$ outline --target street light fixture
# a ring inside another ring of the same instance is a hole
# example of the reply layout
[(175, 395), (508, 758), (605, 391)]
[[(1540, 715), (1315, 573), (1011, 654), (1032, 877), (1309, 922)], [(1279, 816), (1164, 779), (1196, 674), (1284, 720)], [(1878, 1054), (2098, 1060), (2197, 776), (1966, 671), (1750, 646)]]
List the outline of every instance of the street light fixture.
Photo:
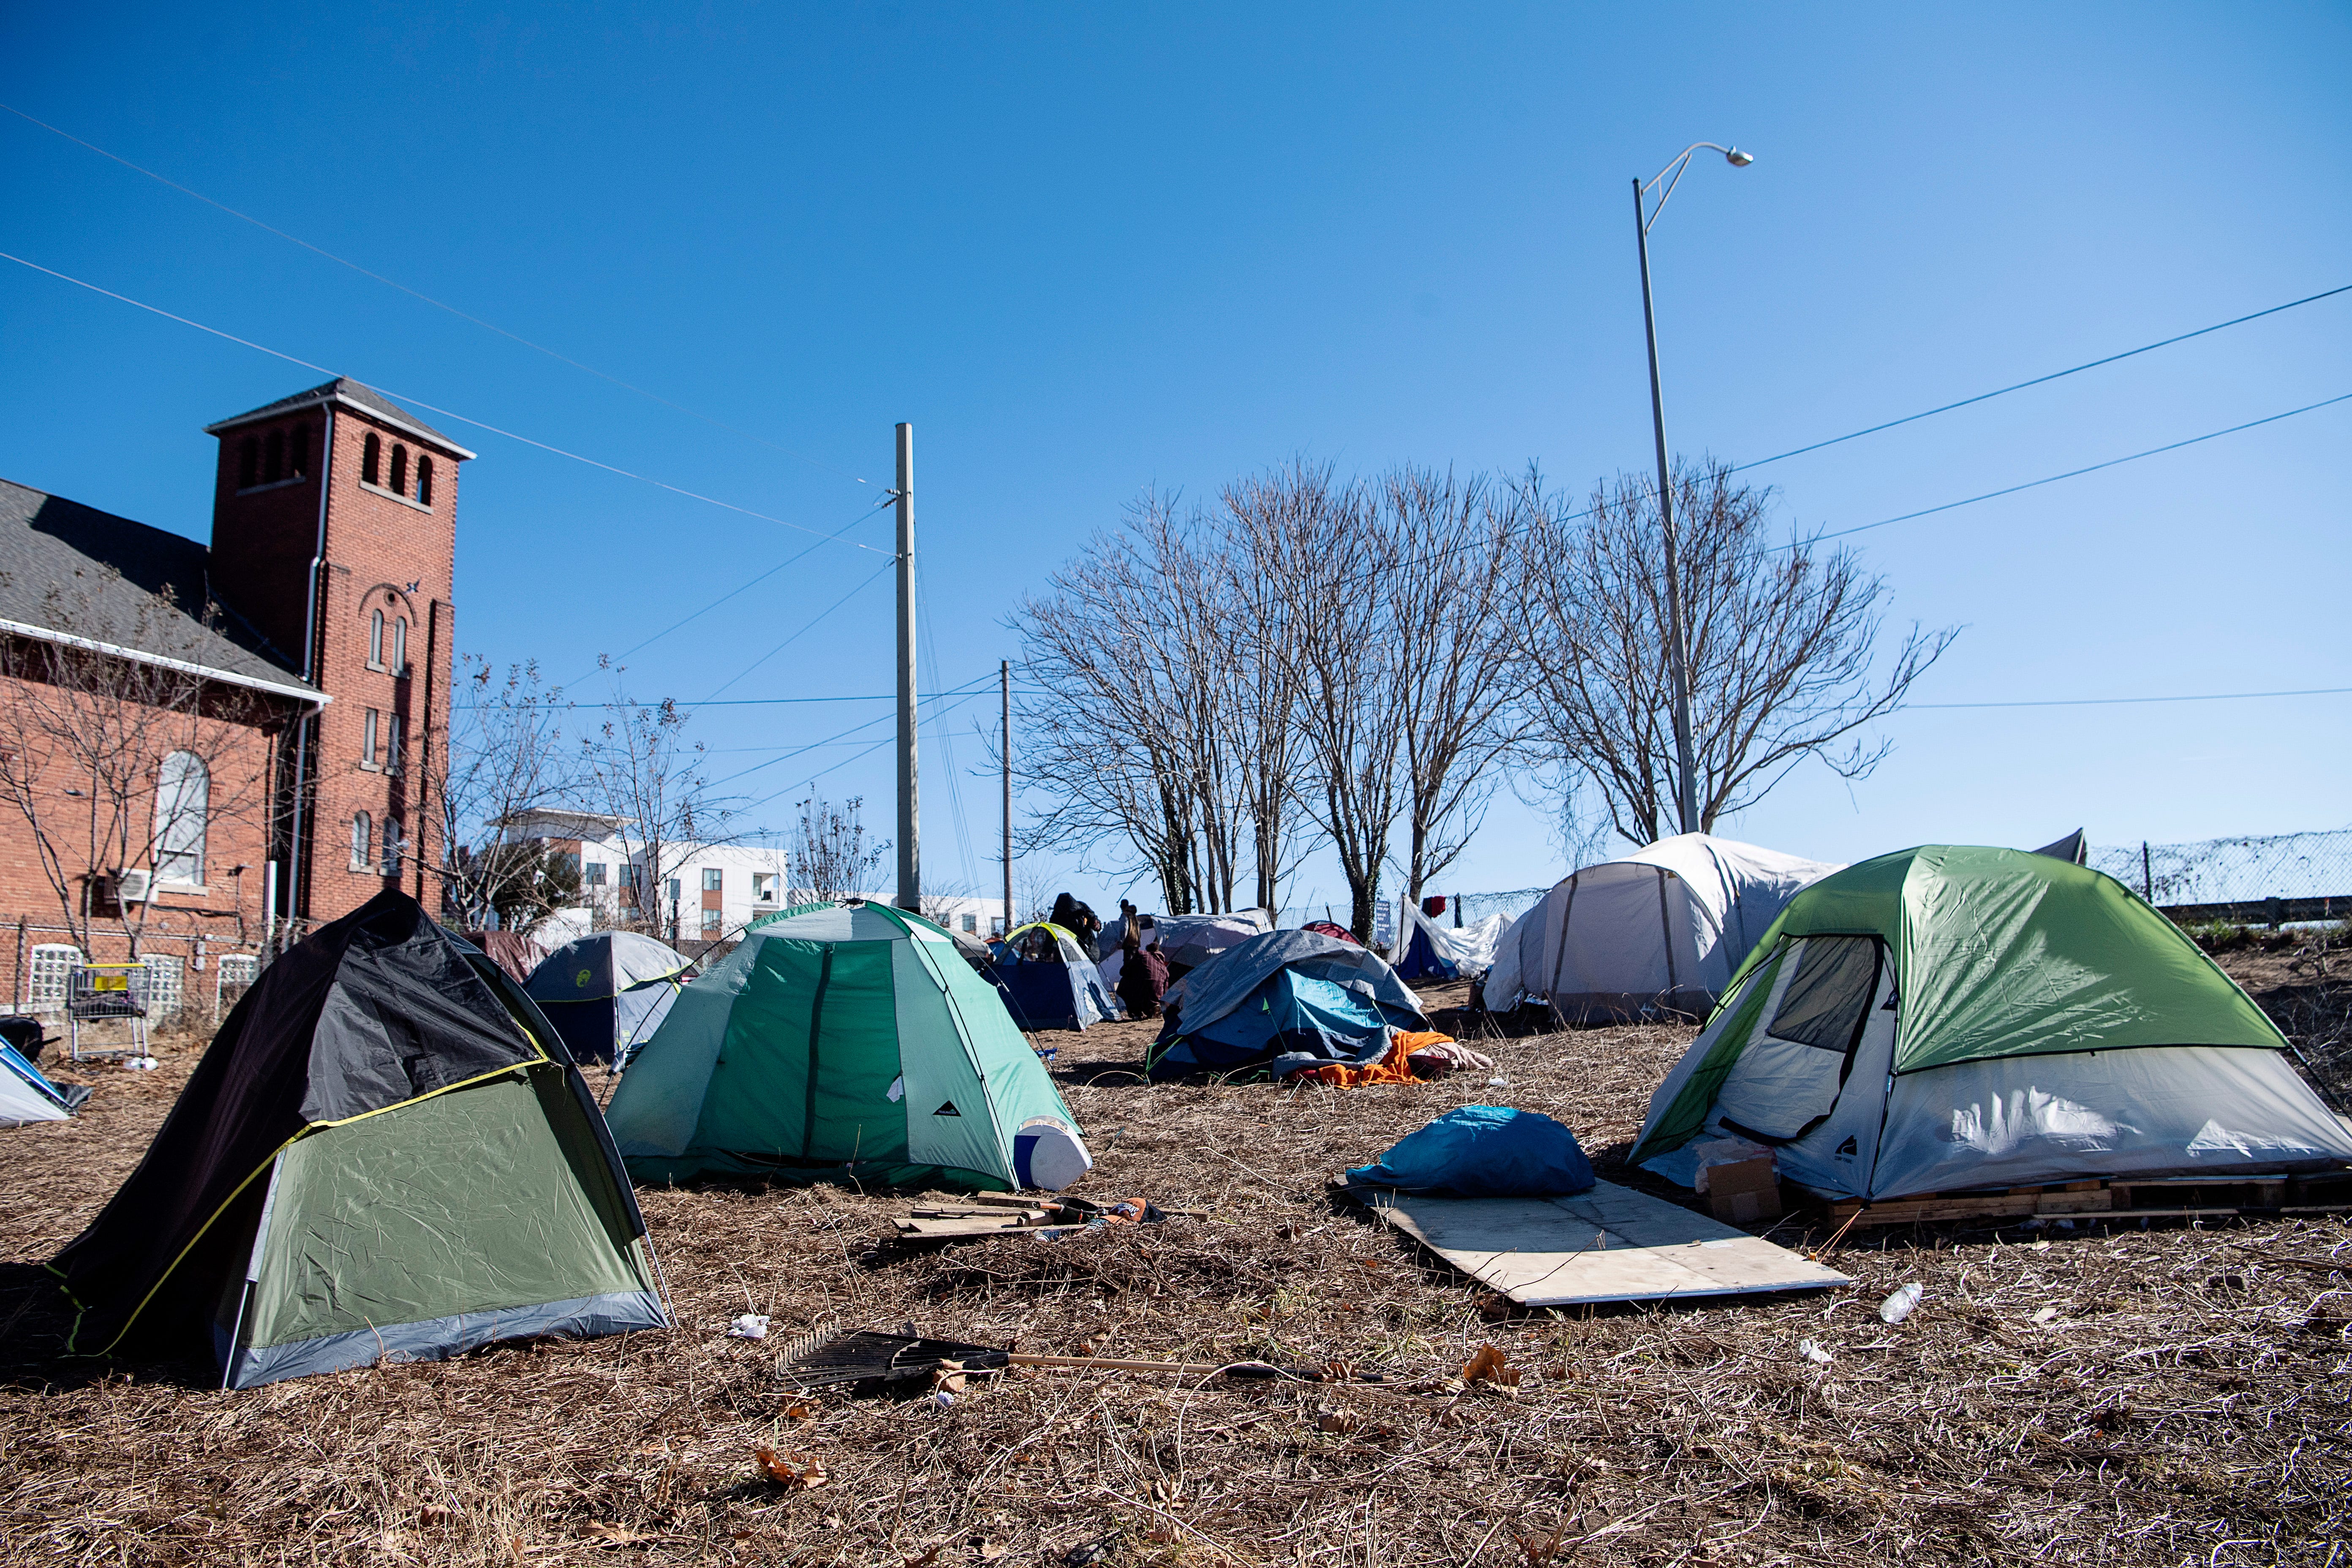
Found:
[[(1698, 832), (1687, 654), (1675, 521), (1646, 236), (1697, 150), (1719, 151), (1733, 167), (1744, 167), (1755, 162), (1752, 153), (1708, 142), (1694, 142), (1649, 182), (1634, 181), (1637, 232), (1650, 374), (1658, 474), (1658, 497), (1664, 549), (1668, 620), (1668, 657), (1673, 689), (1677, 780), (1676, 801), (1680, 832)], [(1665, 186), (1652, 205), (1647, 196), (1663, 181)]]

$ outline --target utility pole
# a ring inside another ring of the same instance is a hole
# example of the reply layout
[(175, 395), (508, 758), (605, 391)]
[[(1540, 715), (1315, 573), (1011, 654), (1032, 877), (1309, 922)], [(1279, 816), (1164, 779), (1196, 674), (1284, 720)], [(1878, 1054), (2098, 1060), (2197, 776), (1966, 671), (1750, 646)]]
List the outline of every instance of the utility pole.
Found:
[(1009, 660), (1001, 661), (1000, 671), (1002, 713), (1001, 751), (1003, 801), (1003, 886), (1004, 931), (1008, 933), (1013, 929), (1013, 791), (1011, 763), (1011, 728)]
[(898, 907), (908, 910), (919, 910), (920, 891), (917, 752), (917, 715), (912, 426), (902, 422), (896, 426), (897, 482), (896, 494), (898, 616), (897, 620), (898, 854)]
[(1663, 399), (1646, 238), (1649, 218), (1645, 209), (1643, 182), (1634, 179), (1637, 234), (1653, 405), (1668, 617), (1668, 654), (1674, 706), (1673, 723), (1676, 757), (1679, 832), (1694, 833), (1699, 830), (1693, 755), (1689, 685), (1667, 440), (1664, 422)]

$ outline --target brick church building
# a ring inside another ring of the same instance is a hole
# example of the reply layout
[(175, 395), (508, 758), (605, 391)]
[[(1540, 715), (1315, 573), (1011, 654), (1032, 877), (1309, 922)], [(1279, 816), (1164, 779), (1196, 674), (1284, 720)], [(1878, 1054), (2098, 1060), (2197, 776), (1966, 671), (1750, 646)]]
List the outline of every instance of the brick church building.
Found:
[(194, 1010), (250, 973), (268, 942), (346, 913), (385, 888), (403, 888), (437, 909), (442, 833), (433, 789), (449, 723), (457, 468), (475, 455), (362, 384), (342, 378), (206, 426), (218, 440), (210, 546), (0, 479), (0, 917), (13, 926), (16, 1009), (53, 1010), (71, 961), (126, 958), (134, 942), (164, 994)]

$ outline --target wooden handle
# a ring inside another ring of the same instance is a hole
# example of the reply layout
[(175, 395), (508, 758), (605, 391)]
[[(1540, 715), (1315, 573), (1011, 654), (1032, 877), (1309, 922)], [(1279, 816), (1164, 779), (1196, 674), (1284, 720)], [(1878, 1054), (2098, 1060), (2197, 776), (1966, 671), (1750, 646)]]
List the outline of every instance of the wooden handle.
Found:
[(1134, 1372), (1154, 1372), (1202, 1376), (1219, 1373), (1236, 1372), (1247, 1375), (1289, 1375), (1265, 1363), (1251, 1361), (1218, 1363), (1189, 1363), (1171, 1362), (1025, 1354), (1009, 1353), (1007, 1360), (1012, 1365)]

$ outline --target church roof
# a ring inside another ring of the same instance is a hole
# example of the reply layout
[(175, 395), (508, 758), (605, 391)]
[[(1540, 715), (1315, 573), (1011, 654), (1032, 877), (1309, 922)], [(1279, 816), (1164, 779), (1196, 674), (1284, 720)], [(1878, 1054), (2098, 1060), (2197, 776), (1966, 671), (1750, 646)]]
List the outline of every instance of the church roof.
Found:
[[(207, 547), (198, 542), (0, 479), (0, 629), (52, 640), (67, 638), (181, 665), (242, 685), (286, 696), (317, 698), (317, 689), (293, 673), (291, 661), (231, 611), (203, 616), (209, 595)], [(169, 588), (170, 606), (159, 610), (157, 596)]]
[(390, 427), (426, 442), (460, 459), (469, 459), (477, 456), (365, 384), (347, 377), (340, 378), (205, 426), (206, 434), (219, 435), (245, 425), (268, 419), (310, 407), (334, 405), (352, 408)]

